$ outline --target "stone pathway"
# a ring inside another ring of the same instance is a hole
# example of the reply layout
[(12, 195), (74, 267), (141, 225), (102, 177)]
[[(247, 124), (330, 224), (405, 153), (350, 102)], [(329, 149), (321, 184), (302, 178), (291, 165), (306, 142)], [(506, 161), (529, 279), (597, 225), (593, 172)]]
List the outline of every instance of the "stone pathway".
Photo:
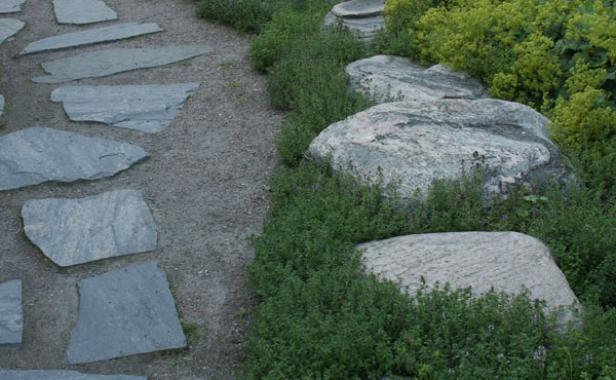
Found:
[[(24, 6), (21, 18), (29, 27), (0, 48), (6, 75), (0, 88), (11, 105), (6, 114), (6, 128), (0, 132), (0, 271), (0, 379), (80, 379), (105, 380), (234, 378), (241, 361), (244, 320), (240, 317), (250, 305), (245, 282), (245, 267), (253, 255), (245, 238), (258, 231), (266, 207), (265, 184), (274, 161), (273, 142), (279, 116), (268, 110), (263, 81), (252, 72), (247, 61), (247, 41), (220, 27), (195, 18), (193, 1), (133, 0), (53, 0), (53, 5), (42, 2), (13, 3), (13, 10)], [(120, 21), (93, 28), (58, 24), (80, 25), (116, 19)], [(48, 84), (77, 80), (74, 86), (55, 87)], [(187, 323), (191, 335), (185, 335), (183, 323)], [(42, 67), (49, 75), (40, 77)]]

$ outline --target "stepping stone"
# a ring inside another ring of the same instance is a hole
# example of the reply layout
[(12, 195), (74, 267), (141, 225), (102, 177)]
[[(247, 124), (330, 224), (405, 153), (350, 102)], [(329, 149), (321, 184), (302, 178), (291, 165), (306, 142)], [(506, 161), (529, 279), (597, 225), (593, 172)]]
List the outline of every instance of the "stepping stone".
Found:
[(332, 9), (332, 13), (337, 17), (352, 18), (360, 18), (383, 15), (384, 11), (384, 0), (352, 0), (335, 5)]
[(155, 23), (147, 23), (143, 24), (133, 23), (126, 23), (106, 27), (58, 35), (33, 42), (27, 45), (21, 53), (23, 55), (86, 45), (104, 42), (115, 41), (148, 34), (160, 32), (163, 30)]
[[(22, 342), (23, 328), (22, 293), (22, 284), (21, 280), (8, 281), (0, 284), (0, 345), (15, 344), (19, 344)], [(1, 375), (0, 379), (4, 379)]]
[(26, 0), (1, 0), (0, 3), (0, 13), (12, 13), (21, 12), (23, 4), (24, 4)]
[(154, 220), (140, 191), (119, 190), (81, 199), (44, 199), (27, 201), (22, 208), (25, 235), (49, 258), (57, 265), (65, 267), (130, 254), (152, 251), (157, 248), (157, 233)]
[(140, 69), (161, 66), (182, 61), (212, 52), (210, 47), (198, 45), (183, 45), (159, 48), (115, 49), (101, 50), (61, 59), (42, 64), (45, 71), (52, 75), (34, 78), (33, 81), (39, 83), (58, 83), (93, 77), (103, 77), (118, 73)]
[(148, 133), (154, 133), (159, 132), (169, 126), (188, 97), (199, 87), (199, 83), (188, 83), (184, 84), (152, 85), (110, 86), (75, 86), (58, 88), (52, 92), (51, 98), (52, 102), (62, 102), (66, 113), (71, 121), (88, 121), (104, 123), (116, 127), (132, 129)]
[(155, 261), (133, 265), (79, 281), (79, 316), (77, 324), (72, 331), (68, 348), (68, 363), (73, 364), (87, 363), (138, 354), (186, 347), (186, 342), (166, 276)]
[(53, 3), (57, 21), (61, 24), (76, 24), (80, 25), (100, 22), (105, 21), (115, 20), (118, 18), (116, 12), (110, 8), (102, 0), (54, 0)]
[(15, 19), (0, 19), (0, 44), (2, 43), (7, 39), (13, 36), (22, 29), (25, 25), (25, 23), (19, 20)]
[(462, 99), (439, 99), (428, 101), (387, 103), (375, 106), (328, 127), (310, 144), (309, 151), (313, 157), (325, 160), (331, 158), (331, 165), (336, 170), (349, 171), (363, 181), (372, 184), (392, 184), (403, 199), (412, 199), (417, 196), (424, 197), (435, 180), (455, 180), (481, 167), (486, 174), (485, 187), (488, 192), (495, 194), (506, 194), (508, 184), (516, 183), (544, 185), (553, 181), (567, 182), (573, 178), (562, 162), (557, 148), (548, 138), (546, 118), (529, 107), (515, 103), (491, 99), (466, 100)]
[(563, 274), (555, 263), (547, 247), (540, 241), (530, 236), (514, 232), (459, 232), (410, 235), (363, 244), (357, 247), (363, 254), (364, 263), (367, 271), (381, 278), (396, 282), (412, 295), (421, 287), (423, 279), (429, 288), (434, 286), (438, 281), (442, 287), (448, 282), (453, 289), (472, 287), (473, 294), (479, 295), (493, 290), (518, 295), (525, 287), (532, 299), (545, 300), (548, 307), (554, 309), (563, 306), (577, 305), (578, 301)]
[(35, 127), (21, 130), (0, 137), (0, 191), (14, 189), (39, 184), (50, 181), (67, 182), (73, 182), (79, 180), (94, 180), (112, 176), (130, 167), (149, 156), (144, 150), (137, 146), (116, 141), (90, 137), (43, 127)]
[(408, 101), (438, 99), (474, 99), (486, 96), (484, 89), (480, 82), (461, 72), (454, 72), (441, 65), (436, 65), (426, 69), (405, 58), (385, 55), (378, 55), (373, 57), (359, 60), (348, 65), (346, 69), (352, 88), (379, 103), (397, 101)]
[(5, 380), (147, 380), (146, 377), (139, 376), (119, 375), (104, 375), (86, 374), (74, 371), (56, 370), (6, 370), (0, 369), (0, 379)]
[(325, 26), (334, 26), (340, 23), (345, 28), (359, 35), (359, 37), (365, 40), (370, 40), (381, 30), (385, 27), (384, 10), (384, 0), (352, 0), (335, 5), (325, 18)]

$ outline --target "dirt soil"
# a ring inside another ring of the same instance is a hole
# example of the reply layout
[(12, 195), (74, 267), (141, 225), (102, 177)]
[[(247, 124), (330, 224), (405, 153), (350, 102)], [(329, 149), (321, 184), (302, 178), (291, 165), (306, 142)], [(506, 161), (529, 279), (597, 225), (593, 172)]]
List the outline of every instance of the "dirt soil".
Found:
[[(282, 116), (270, 109), (263, 78), (251, 69), (248, 58), (248, 37), (196, 17), (194, 0), (105, 0), (117, 12), (120, 22), (157, 22), (165, 32), (134, 39), (23, 57), (16, 56), (27, 43), (49, 36), (113, 23), (103, 23), (85, 27), (58, 25), (54, 18), (51, 1), (28, 0), (22, 13), (8, 16), (22, 19), (28, 24), (16, 37), (0, 46), (0, 59), (3, 66), (0, 90), (7, 100), (2, 134), (38, 125), (137, 144), (150, 153), (149, 159), (114, 177), (98, 181), (67, 184), (50, 183), (19, 190), (0, 192), (0, 282), (22, 278), (25, 325), (23, 344), (19, 347), (0, 347), (0, 367), (27, 369), (68, 369), (105, 374), (123, 373), (147, 376), (149, 380), (235, 379), (244, 357), (246, 321), (252, 302), (245, 271), (254, 254), (246, 238), (259, 231), (267, 206), (266, 184), (275, 162), (274, 140)], [(194, 339), (187, 351), (139, 355), (85, 365), (71, 366), (66, 364), (66, 350), (71, 329), (78, 317), (78, 297), (76, 284), (79, 279), (147, 260), (158, 260), (166, 271), (182, 321), (196, 324), (201, 339)], [(185, 62), (153, 69), (135, 71), (104, 78), (82, 80), (65, 84), (159, 84), (198, 81), (202, 86), (185, 105), (171, 126), (160, 134), (149, 135), (99, 124), (69, 122), (60, 105), (49, 102), (50, 91), (58, 85), (34, 84), (30, 78), (44, 74), (39, 63), (100, 49), (126, 47), (154, 47), (180, 44), (204, 44), (212, 47), (215, 53)], [(56, 266), (28, 241), (22, 230), (21, 207), (26, 200), (53, 197), (85, 197), (113, 189), (135, 189), (143, 191), (153, 212), (159, 232), (158, 249), (154, 252), (112, 259), (63, 269)]]

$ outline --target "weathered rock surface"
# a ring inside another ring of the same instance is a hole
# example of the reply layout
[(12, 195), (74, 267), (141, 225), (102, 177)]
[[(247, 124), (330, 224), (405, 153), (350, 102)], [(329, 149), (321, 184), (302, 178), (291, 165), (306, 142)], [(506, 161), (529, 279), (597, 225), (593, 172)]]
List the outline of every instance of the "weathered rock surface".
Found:
[(178, 316), (173, 298), (165, 275), (155, 261), (133, 265), (79, 281), (80, 300), (79, 305), (79, 319), (71, 334), (68, 350), (68, 361), (72, 364), (86, 363), (137, 354), (185, 347), (187, 343)]
[(74, 371), (56, 370), (6, 370), (0, 369), (0, 379), (5, 380), (147, 380), (146, 377), (139, 376), (119, 375), (108, 375), (86, 374)]
[(353, 0), (338, 4), (333, 7), (332, 11), (327, 14), (325, 18), (325, 25), (331, 26), (340, 23), (345, 28), (356, 33), (362, 38), (366, 40), (372, 39), (376, 33), (384, 28), (385, 22), (383, 14), (384, 10), (384, 0)]
[(160, 32), (163, 30), (155, 23), (146, 23), (142, 24), (136, 23), (126, 23), (124, 24), (118, 24), (111, 26), (58, 35), (30, 43), (24, 49), (20, 54), (29, 54), (80, 46), (104, 42), (115, 41), (148, 34)]
[(49, 258), (58, 265), (64, 267), (130, 254), (151, 251), (157, 247), (157, 233), (155, 223), (148, 207), (139, 191), (119, 190), (81, 199), (44, 199), (27, 201), (22, 208), (25, 235)]
[(116, 12), (110, 8), (101, 0), (54, 0), (53, 3), (57, 21), (61, 24), (77, 24), (79, 25), (114, 20), (118, 19)]
[(11, 13), (20, 12), (22, 9), (23, 4), (27, 1), (25, 0), (3, 0), (1, 1), (0, 2), (0, 13)]
[(473, 99), (480, 98), (486, 95), (483, 87), (480, 82), (463, 73), (451, 71), (442, 65), (436, 65), (426, 69), (405, 58), (392, 56), (379, 55), (353, 62), (346, 67), (346, 71), (353, 89), (363, 94), (379, 103), (397, 101), (409, 101), (439, 99)]
[(25, 23), (19, 20), (15, 19), (0, 19), (0, 44), (20, 31), (25, 25)]
[(132, 129), (150, 133), (156, 133), (169, 126), (188, 97), (199, 87), (199, 83), (188, 83), (184, 84), (116, 86), (74, 86), (58, 88), (52, 92), (51, 100), (55, 102), (62, 102), (66, 113), (72, 121), (90, 121), (104, 123), (116, 127)]
[(92, 77), (102, 77), (118, 73), (140, 69), (157, 67), (189, 59), (213, 51), (209, 47), (197, 45), (182, 45), (159, 48), (113, 49), (101, 50), (61, 59), (42, 64), (43, 69), (51, 75), (33, 78), (33, 82), (44, 83), (58, 83)]
[(549, 139), (546, 130), (547, 119), (529, 107), (520, 104), (490, 99), (465, 100), (455, 99), (418, 102), (385, 103), (371, 108), (332, 125), (322, 132), (311, 144), (309, 150), (314, 157), (322, 159), (330, 158), (334, 169), (347, 170), (369, 183), (394, 184), (403, 198), (412, 198), (417, 190), (424, 196), (436, 179), (459, 179), (464, 171), (468, 173), (479, 167), (486, 173), (486, 189), (493, 193), (504, 193), (507, 184), (536, 182), (541, 185), (554, 180), (570, 179), (568, 172), (559, 160), (558, 150)]
[[(22, 342), (23, 328), (22, 293), (22, 282), (19, 280), (14, 280), (0, 283), (0, 345), (11, 344), (19, 344)], [(3, 379), (1, 375), (0, 379)]]
[(79, 180), (93, 180), (112, 176), (128, 168), (147, 157), (147, 153), (141, 148), (134, 145), (103, 139), (87, 137), (78, 134), (40, 127), (34, 127), (11, 133), (0, 137), (0, 191), (19, 188), (43, 183), (48, 181), (71, 182)]
[(364, 263), (368, 272), (373, 273), (382, 278), (397, 282), (412, 294), (422, 286), (422, 276), (429, 288), (438, 282), (443, 286), (448, 282), (453, 289), (472, 287), (473, 293), (479, 295), (492, 290), (513, 294), (517, 294), (526, 289), (531, 298), (545, 300), (548, 307), (554, 309), (561, 306), (577, 306), (578, 302), (565, 277), (553, 260), (547, 247), (540, 241), (530, 236), (514, 232), (460, 232), (411, 235), (363, 244), (357, 247), (363, 252)]
[(2, 116), (4, 112), (5, 103), (5, 99), (3, 95), (0, 95), (0, 116)]

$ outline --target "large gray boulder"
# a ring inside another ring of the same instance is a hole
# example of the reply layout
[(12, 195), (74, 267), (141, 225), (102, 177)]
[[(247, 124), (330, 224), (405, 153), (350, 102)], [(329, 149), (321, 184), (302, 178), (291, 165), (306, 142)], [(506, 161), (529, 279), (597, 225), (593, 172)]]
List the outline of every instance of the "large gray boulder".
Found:
[(343, 27), (355, 33), (362, 39), (369, 40), (373, 38), (378, 32), (384, 28), (385, 24), (384, 15), (384, 0), (352, 0), (338, 4), (333, 7), (332, 11), (327, 14), (325, 18), (325, 25), (330, 26), (334, 26), (339, 24)]
[[(19, 344), (22, 342), (23, 328), (22, 293), (22, 284), (21, 280), (14, 280), (0, 283), (0, 345), (8, 345)], [(0, 379), (3, 379), (1, 375)]]
[(79, 180), (94, 180), (112, 176), (129, 168), (136, 163), (148, 157), (147, 153), (140, 147), (126, 143), (97, 138), (88, 137), (73, 133), (42, 127), (35, 127), (21, 130), (0, 137), (0, 191), (14, 189), (39, 184), (50, 181), (67, 182), (73, 182)]
[(25, 25), (25, 23), (19, 20), (15, 19), (0, 19), (0, 44), (20, 31)]
[(367, 272), (376, 274), (378, 277), (396, 282), (412, 295), (422, 286), (422, 280), (430, 288), (439, 283), (442, 287), (447, 283), (454, 289), (472, 288), (474, 294), (479, 295), (492, 290), (513, 294), (518, 294), (525, 290), (532, 299), (544, 300), (550, 309), (555, 309), (560, 307), (577, 306), (578, 302), (565, 277), (555, 263), (546, 246), (540, 241), (530, 236), (514, 232), (460, 232), (410, 235), (359, 245)]
[(398, 101), (410, 101), (440, 99), (474, 99), (484, 97), (486, 92), (480, 82), (461, 72), (455, 72), (442, 65), (436, 65), (429, 68), (424, 68), (405, 58), (385, 55), (379, 55), (356, 61), (345, 67), (352, 88), (379, 103)]
[(58, 23), (63, 24), (75, 24), (80, 25), (100, 22), (105, 21), (115, 20), (118, 18), (116, 12), (107, 6), (104, 1), (100, 0), (54, 0), (53, 3), (55, 15)]
[(518, 183), (544, 183), (568, 178), (569, 174), (559, 160), (558, 150), (548, 137), (546, 129), (547, 119), (527, 106), (515, 103), (491, 99), (465, 100), (460, 98), (425, 101), (387, 103), (375, 106), (328, 127), (310, 144), (309, 151), (312, 156), (324, 160), (329, 159), (333, 168), (337, 170), (348, 170), (362, 180), (372, 184), (393, 184), (402, 198), (424, 197), (435, 180), (453, 180), (461, 178), (463, 174), (481, 168), (486, 177), (485, 188), (492, 193), (506, 193), (507, 184)]
[(126, 190), (117, 190), (90, 197), (75, 199), (44, 199), (27, 201), (22, 208), (25, 235), (49, 258), (58, 265), (64, 267), (130, 254), (152, 251), (157, 247), (157, 236), (156, 225), (148, 207), (140, 191)]
[(119, 375), (109, 375), (87, 374), (74, 371), (60, 370), (6, 370), (0, 369), (0, 379), (5, 380), (147, 380), (146, 377), (139, 376)]

